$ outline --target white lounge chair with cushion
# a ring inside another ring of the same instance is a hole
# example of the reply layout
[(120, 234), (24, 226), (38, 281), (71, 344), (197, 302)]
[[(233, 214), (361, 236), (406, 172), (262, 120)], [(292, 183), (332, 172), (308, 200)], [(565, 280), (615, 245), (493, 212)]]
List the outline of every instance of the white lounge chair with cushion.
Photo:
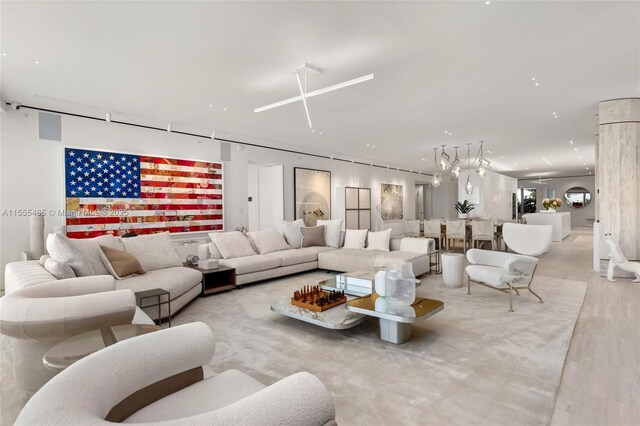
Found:
[[(130, 290), (115, 290), (115, 278), (104, 275), (57, 280), (42, 268), (36, 267), (39, 261), (12, 262), (6, 266), (6, 282), (12, 284), (7, 288), (8, 293), (0, 299), (0, 334), (12, 337), (14, 378), (17, 387), (31, 391), (37, 390), (56, 374), (44, 368), (42, 359), (46, 351), (62, 340), (83, 332), (116, 325), (134, 324), (153, 324), (150, 318), (136, 307), (135, 294)], [(20, 288), (25, 279), (38, 284)]]
[(504, 239), (509, 248), (520, 254), (508, 253), (476, 249), (472, 249), (467, 252), (467, 258), (470, 264), (466, 269), (468, 277), (468, 294), (470, 294), (471, 281), (509, 294), (509, 311), (513, 312), (512, 292), (519, 294), (518, 290), (527, 289), (543, 303), (542, 298), (531, 289), (531, 284), (538, 262), (536, 257), (546, 252), (551, 245), (553, 228), (549, 225), (526, 225), (510, 223), (504, 223), (503, 232)]
[(335, 409), (331, 395), (319, 379), (309, 373), (298, 373), (285, 378), (267, 387), (247, 375), (236, 370), (229, 370), (205, 379), (202, 367), (211, 361), (215, 348), (212, 332), (206, 324), (197, 322), (162, 330), (122, 341), (97, 352), (75, 363), (54, 378), (32, 397), (18, 417), (15, 425), (89, 425), (122, 423), (177, 425), (335, 425)]

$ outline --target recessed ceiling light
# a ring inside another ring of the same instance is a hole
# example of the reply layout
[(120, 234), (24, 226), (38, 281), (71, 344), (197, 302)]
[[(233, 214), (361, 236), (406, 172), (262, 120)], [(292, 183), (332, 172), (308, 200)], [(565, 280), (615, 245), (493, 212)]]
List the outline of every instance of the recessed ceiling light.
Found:
[(537, 79), (534, 77), (532, 77), (531, 80), (534, 81)]
[(577, 153), (578, 149), (577, 147), (573, 149), (575, 150), (573, 151), (576, 151)]
[(223, 111), (227, 111), (227, 110), (226, 106), (224, 109), (223, 107)]
[(573, 145), (574, 144), (573, 140), (570, 140), (569, 143)]
[(375, 148), (375, 145), (372, 145), (372, 148)]
[(367, 143), (366, 146), (369, 147), (371, 145)]
[(589, 172), (589, 176), (590, 175), (593, 173)]
[(37, 60), (34, 61), (35, 64), (39, 64), (39, 61)]
[(525, 170), (529, 170), (529, 168), (527, 167), (525, 167)]
[(586, 167), (586, 170), (589, 170), (589, 167)]
[(584, 158), (581, 156), (578, 158), (581, 160)]
[(586, 163), (583, 163), (583, 165), (586, 165)]
[(311, 129), (311, 132), (313, 133), (316, 131), (313, 129)]
[(537, 82), (536, 81), (534, 85), (536, 86), (539, 86), (539, 83)]
[(498, 158), (503, 159), (504, 159), (504, 156), (501, 156)]
[(492, 154), (492, 151), (488, 150), (487, 149), (488, 154)]
[(209, 104), (209, 107), (213, 107), (213, 104)]
[(319, 134), (322, 135), (322, 132), (320, 130)]
[(485, 5), (490, 5), (491, 2), (488, 0), (486, 2), (485, 0)]

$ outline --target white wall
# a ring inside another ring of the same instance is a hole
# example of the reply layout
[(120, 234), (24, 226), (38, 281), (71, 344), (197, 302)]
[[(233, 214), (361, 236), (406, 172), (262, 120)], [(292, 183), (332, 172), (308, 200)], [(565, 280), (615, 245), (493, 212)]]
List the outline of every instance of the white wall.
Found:
[[(207, 138), (203, 139), (67, 116), (62, 116), (62, 142), (38, 140), (38, 112), (24, 110), (2, 113), (0, 127), (0, 210), (24, 208), (37, 209), (60, 209), (64, 208), (63, 187), (63, 146), (70, 146), (219, 162), (219, 142)], [(417, 175), (390, 170), (246, 146), (243, 150), (231, 149), (231, 160), (224, 165), (225, 203), (224, 221), (226, 230), (248, 225), (248, 169), (250, 161), (266, 164), (284, 164), (284, 213), (286, 219), (292, 220), (294, 216), (293, 195), (293, 168), (298, 166), (332, 171), (331, 217), (344, 218), (344, 186), (372, 187), (372, 206), (380, 205), (380, 183), (400, 184), (404, 186), (404, 217), (412, 220), (415, 215), (415, 179)], [(0, 260), (3, 278), (5, 263), (18, 260), (20, 252), (29, 250), (28, 218), (2, 215), (0, 227)], [(45, 221), (45, 232), (51, 232), (55, 226), (64, 224), (64, 217), (46, 216)], [(191, 234), (180, 238), (193, 240), (195, 236)]]
[(458, 199), (461, 201), (468, 199), (476, 205), (472, 215), (478, 217), (491, 217), (497, 219), (508, 220), (512, 220), (512, 194), (517, 193), (517, 179), (489, 171), (488, 171), (483, 179), (476, 172), (472, 170), (470, 175), (471, 181), (475, 188), (473, 195), (468, 195), (465, 190), (465, 185), (467, 177), (467, 173), (463, 172), (458, 181)]
[(560, 211), (571, 213), (572, 227), (592, 227), (593, 222), (586, 219), (595, 219), (595, 176), (581, 176), (577, 177), (555, 178), (544, 181), (544, 185), (528, 180), (518, 180), (518, 185), (527, 188), (537, 188), (537, 211), (543, 210), (542, 201), (546, 196), (548, 189), (553, 188), (555, 191), (555, 197), (563, 199), (565, 192), (572, 187), (581, 187), (585, 188), (591, 193), (592, 199), (591, 203), (587, 206), (579, 209), (571, 208), (563, 202)]
[(424, 194), (426, 207), (425, 208), (425, 219), (440, 218), (454, 218), (458, 216), (454, 206), (457, 200), (457, 184), (455, 180), (451, 181), (453, 182), (443, 183), (437, 188), (434, 188), (430, 185), (425, 185), (425, 190)]

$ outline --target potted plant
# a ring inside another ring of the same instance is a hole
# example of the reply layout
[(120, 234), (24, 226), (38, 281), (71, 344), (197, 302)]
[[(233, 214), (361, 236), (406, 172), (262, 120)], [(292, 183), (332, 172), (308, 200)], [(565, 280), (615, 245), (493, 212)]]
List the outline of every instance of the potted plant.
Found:
[(469, 213), (475, 208), (475, 205), (467, 200), (462, 201), (464, 202), (459, 202), (459, 201), (455, 203), (455, 208), (458, 212), (458, 217), (462, 219), (465, 219), (469, 217)]

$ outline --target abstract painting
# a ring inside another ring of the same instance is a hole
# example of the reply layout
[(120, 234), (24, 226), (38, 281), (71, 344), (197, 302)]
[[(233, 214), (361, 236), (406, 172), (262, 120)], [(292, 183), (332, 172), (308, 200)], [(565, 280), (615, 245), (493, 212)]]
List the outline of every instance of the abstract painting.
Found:
[(331, 173), (327, 171), (295, 167), (294, 170), (294, 195), (295, 219), (303, 218), (305, 226), (315, 226), (318, 220), (329, 220), (331, 215)]
[(72, 148), (65, 148), (65, 202), (67, 211), (66, 224), (67, 236), (73, 238), (89, 238), (105, 234), (122, 235), (127, 233), (146, 234), (167, 231), (175, 233), (224, 230), (223, 211), (223, 163), (177, 159)]
[(403, 185), (388, 184), (382, 183), (381, 186), (381, 215), (383, 220), (403, 219)]

